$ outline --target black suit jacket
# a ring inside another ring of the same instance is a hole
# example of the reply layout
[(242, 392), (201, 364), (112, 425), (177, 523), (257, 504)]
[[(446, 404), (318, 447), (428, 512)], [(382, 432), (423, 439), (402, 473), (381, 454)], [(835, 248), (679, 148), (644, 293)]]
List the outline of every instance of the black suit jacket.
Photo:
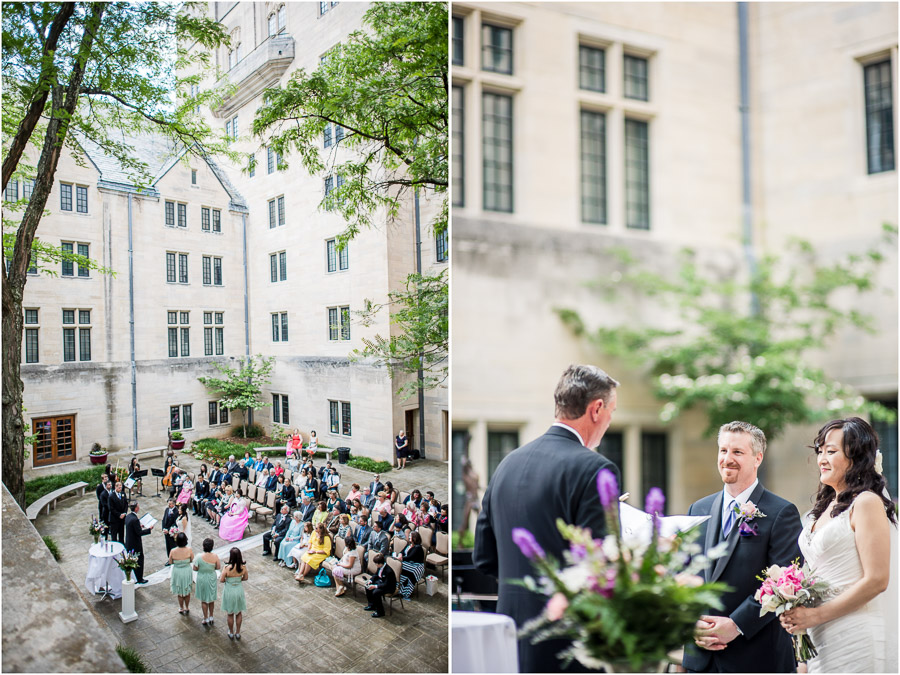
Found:
[(285, 486), (282, 491), (281, 499), (285, 502), (292, 508), (296, 506), (296, 493), (295, 489), (293, 485)]
[(265, 490), (268, 491), (272, 491), (272, 492), (276, 491), (278, 485), (277, 476), (270, 475), (265, 485)]
[(392, 594), (396, 589), (397, 581), (396, 576), (393, 570), (386, 562), (370, 579), (370, 583), (374, 585), (376, 589), (381, 591), (386, 595)]
[(210, 478), (210, 485), (218, 486), (224, 476), (224, 474), (221, 470), (217, 469), (211, 473)]
[(369, 484), (369, 485), (373, 498), (377, 498), (378, 493), (384, 490), (384, 485), (380, 482), (373, 482)]
[(166, 508), (162, 519), (161, 524), (162, 529), (168, 529), (176, 525), (178, 518), (178, 510), (177, 506), (171, 510)]
[[(535, 574), (533, 567), (512, 540), (512, 528), (521, 527), (530, 531), (547, 554), (562, 560), (562, 551), (569, 548), (556, 527), (557, 517), (569, 524), (590, 528), (595, 539), (606, 535), (605, 514), (596, 489), (596, 477), (601, 469), (611, 469), (619, 483), (619, 471), (611, 461), (581, 444), (573, 432), (553, 425), (544, 435), (510, 453), (496, 469), (485, 492), (476, 527), (473, 560), (476, 569), (499, 579), (499, 599), (497, 611), (513, 618), (519, 628), (530, 619), (541, 613), (547, 601), (544, 597), (507, 582)], [(529, 637), (519, 640), (519, 672), (558, 672), (562, 669), (556, 655), (571, 643), (564, 640), (553, 640), (531, 645)], [(581, 666), (574, 661), (564, 672), (579, 672)], [(545, 471), (547, 466), (555, 467), (552, 472)]]
[(301, 504), (300, 508), (302, 521), (307, 522), (311, 522), (313, 516), (316, 508), (314, 502), (309, 502), (305, 507)]
[(289, 524), (291, 521), (291, 515), (278, 514), (273, 525), (274, 532), (273, 537), (276, 538), (283, 538), (286, 534)]
[(127, 499), (125, 496), (124, 492), (121, 493), (111, 492), (108, 500), (109, 504), (110, 523), (117, 525), (121, 525), (122, 522), (119, 516), (127, 512)]
[(99, 494), (100, 508), (100, 517), (103, 522), (109, 523), (110, 518), (109, 501), (109, 492), (105, 489)]
[(131, 550), (143, 554), (142, 541), (142, 537), (147, 535), (152, 531), (149, 529), (142, 529), (139, 517), (133, 513), (129, 513), (125, 519), (125, 533), (124, 542), (126, 550)]
[[(802, 558), (797, 539), (803, 527), (796, 506), (765, 489), (760, 482), (748, 498), (767, 516), (754, 518), (751, 523), (759, 531), (756, 536), (741, 536), (737, 524), (733, 526), (726, 540), (728, 548), (724, 556), (710, 563), (704, 574), (707, 581), (723, 581), (733, 589), (722, 596), (724, 611), (710, 609), (709, 614), (729, 616), (743, 632), (722, 651), (701, 650), (692, 644), (686, 646), (683, 664), (688, 670), (727, 672), (795, 672), (796, 666), (790, 636), (781, 626), (774, 613), (759, 617), (760, 604), (752, 598), (761, 583), (756, 577), (769, 565), (788, 566), (795, 558)], [(688, 515), (711, 515), (710, 519), (701, 525), (699, 540), (707, 551), (721, 541), (723, 491), (694, 502), (688, 511)]]

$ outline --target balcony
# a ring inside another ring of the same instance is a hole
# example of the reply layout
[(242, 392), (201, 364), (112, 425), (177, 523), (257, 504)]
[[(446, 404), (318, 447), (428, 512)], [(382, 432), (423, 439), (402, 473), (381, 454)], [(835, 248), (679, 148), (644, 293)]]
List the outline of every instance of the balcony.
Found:
[(286, 71), (294, 58), (295, 41), (291, 35), (282, 34), (269, 38), (255, 49), (231, 69), (218, 84), (235, 84), (237, 88), (234, 94), (225, 98), (222, 105), (212, 112), (218, 118), (228, 118), (238, 109), (266, 89), (274, 86)]

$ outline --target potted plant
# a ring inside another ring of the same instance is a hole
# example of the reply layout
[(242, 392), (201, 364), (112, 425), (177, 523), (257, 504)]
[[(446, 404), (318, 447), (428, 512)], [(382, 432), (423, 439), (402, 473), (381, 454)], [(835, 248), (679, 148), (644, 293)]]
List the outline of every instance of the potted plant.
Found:
[(94, 443), (89, 454), (90, 460), (92, 464), (106, 464), (108, 456), (108, 451), (100, 446), (99, 443)]
[(175, 431), (171, 433), (171, 445), (174, 450), (181, 450), (184, 448), (185, 442), (183, 435), (180, 431)]

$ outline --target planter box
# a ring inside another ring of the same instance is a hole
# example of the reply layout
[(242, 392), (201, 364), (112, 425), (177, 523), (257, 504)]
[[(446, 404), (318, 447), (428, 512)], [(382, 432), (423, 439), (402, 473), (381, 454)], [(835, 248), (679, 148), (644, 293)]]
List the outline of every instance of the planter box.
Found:
[(184, 448), (186, 440), (182, 439), (183, 440), (172, 440), (172, 448), (175, 450), (180, 450)]
[(106, 464), (108, 456), (108, 453), (101, 455), (89, 455), (90, 460), (92, 464), (98, 465), (102, 464)]

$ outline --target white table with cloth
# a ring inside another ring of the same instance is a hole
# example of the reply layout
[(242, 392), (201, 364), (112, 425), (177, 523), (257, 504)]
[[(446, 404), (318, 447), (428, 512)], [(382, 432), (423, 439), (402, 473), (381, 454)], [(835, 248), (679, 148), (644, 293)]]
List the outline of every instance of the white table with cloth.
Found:
[(102, 593), (116, 599), (120, 598), (122, 594), (122, 583), (125, 578), (124, 572), (118, 567), (116, 557), (123, 552), (125, 547), (122, 543), (114, 541), (105, 544), (102, 542), (92, 545), (89, 550), (89, 563), (85, 586), (90, 593)]
[(518, 673), (518, 658), (515, 622), (507, 615), (483, 612), (453, 611), (451, 617), (453, 654), (452, 655), (452, 673)]

